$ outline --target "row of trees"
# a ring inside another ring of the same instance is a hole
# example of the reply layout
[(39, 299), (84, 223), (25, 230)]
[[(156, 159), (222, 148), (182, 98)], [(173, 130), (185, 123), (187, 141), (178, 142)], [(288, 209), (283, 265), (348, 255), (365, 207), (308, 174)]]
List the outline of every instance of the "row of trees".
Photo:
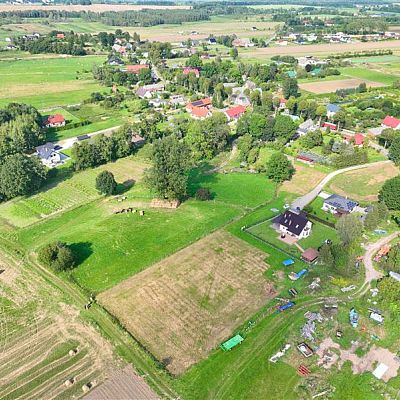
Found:
[(127, 126), (124, 126), (110, 136), (106, 136), (102, 134), (96, 136), (93, 142), (84, 141), (81, 143), (75, 143), (72, 149), (72, 154), (74, 169), (78, 171), (97, 166), (129, 155), (134, 150), (134, 146), (132, 144), (132, 134), (131, 127)]

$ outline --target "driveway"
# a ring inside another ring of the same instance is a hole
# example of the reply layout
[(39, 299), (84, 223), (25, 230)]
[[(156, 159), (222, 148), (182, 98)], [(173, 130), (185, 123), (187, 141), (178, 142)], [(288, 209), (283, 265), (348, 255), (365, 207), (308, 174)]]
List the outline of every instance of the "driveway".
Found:
[[(77, 137), (74, 137), (54, 142), (54, 145), (58, 146), (65, 150), (70, 148), (78, 141)], [(109, 135), (113, 133), (118, 129), (121, 127), (119, 126), (116, 126), (109, 128), (90, 133), (86, 134), (90, 138), (97, 135), (102, 134)], [(83, 135), (78, 135), (81, 136)]]
[(366, 168), (372, 165), (378, 165), (382, 164), (391, 163), (390, 159), (389, 160), (381, 161), (373, 163), (369, 163), (360, 165), (353, 166), (341, 169), (333, 172), (329, 174), (313, 189), (308, 193), (298, 198), (293, 202), (291, 207), (295, 210), (298, 208), (301, 210), (313, 201), (318, 195), (322, 190), (325, 185), (336, 176), (343, 173), (354, 170), (359, 169)]
[(373, 265), (373, 258), (376, 252), (378, 252), (381, 247), (386, 244), (390, 242), (398, 236), (399, 236), (400, 232), (398, 231), (383, 238), (376, 242), (366, 245), (366, 252), (364, 256), (365, 274), (366, 274), (365, 279), (364, 285), (368, 284), (372, 281), (383, 277), (383, 274), (375, 269)]

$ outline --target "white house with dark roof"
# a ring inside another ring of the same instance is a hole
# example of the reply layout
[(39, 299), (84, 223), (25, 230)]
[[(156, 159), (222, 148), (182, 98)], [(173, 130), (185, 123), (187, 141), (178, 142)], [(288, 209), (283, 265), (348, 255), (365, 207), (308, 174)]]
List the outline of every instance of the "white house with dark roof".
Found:
[(274, 223), (279, 225), (279, 231), (285, 235), (289, 235), (298, 239), (299, 240), (307, 237), (310, 235), (312, 227), (312, 222), (308, 220), (305, 214), (296, 212), (292, 210), (287, 210), (282, 214), (275, 219)]
[(67, 156), (60, 152), (58, 150), (54, 143), (49, 142), (45, 144), (37, 147), (36, 148), (36, 154), (44, 165), (50, 168), (52, 168), (64, 163), (68, 158)]
[(333, 194), (324, 200), (322, 210), (329, 212), (333, 214), (348, 214), (353, 212), (358, 205), (359, 204), (355, 201), (336, 194)]

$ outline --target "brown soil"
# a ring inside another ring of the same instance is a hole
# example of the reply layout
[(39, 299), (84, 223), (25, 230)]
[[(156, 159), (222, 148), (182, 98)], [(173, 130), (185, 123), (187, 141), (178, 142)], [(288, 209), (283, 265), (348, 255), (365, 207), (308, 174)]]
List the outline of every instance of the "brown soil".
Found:
[(148, 269), (130, 278), (99, 296), (98, 300), (117, 316), (126, 328), (137, 338), (160, 360), (164, 362), (171, 373), (179, 374), (195, 363), (206, 357), (209, 352), (231, 336), (235, 329), (276, 293), (271, 284), (262, 276), (267, 267), (264, 261), (265, 254), (225, 231), (218, 231), (167, 258)]
[(384, 84), (355, 78), (353, 79), (348, 79), (338, 80), (326, 81), (307, 83), (303, 83), (299, 85), (300, 89), (313, 93), (317, 94), (330, 93), (334, 92), (339, 89), (343, 89), (356, 88), (362, 83), (366, 83), (367, 87), (380, 87), (385, 86)]

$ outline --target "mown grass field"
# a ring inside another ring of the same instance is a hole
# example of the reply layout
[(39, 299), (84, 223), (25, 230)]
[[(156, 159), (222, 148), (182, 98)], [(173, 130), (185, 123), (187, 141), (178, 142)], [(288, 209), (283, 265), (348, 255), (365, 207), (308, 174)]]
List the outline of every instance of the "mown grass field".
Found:
[(87, 56), (85, 57), (58, 57), (52, 58), (46, 57), (34, 59), (8, 60), (4, 60), (0, 62), (0, 74), (2, 78), (0, 82), (0, 107), (12, 101), (22, 102), (30, 104), (40, 109), (55, 106), (61, 106), (71, 104), (76, 104), (89, 97), (91, 92), (98, 91), (102, 92), (106, 89), (93, 80), (91, 72), (93, 65), (103, 63), (106, 57), (101, 56)]
[[(94, 188), (95, 171), (85, 171), (49, 190), (27, 199), (21, 199), (4, 204), (0, 210), (0, 216), (7, 225), (26, 226), (16, 232), (18, 239), (23, 246), (29, 249), (35, 249), (52, 240), (62, 240), (75, 245), (81, 259), (81, 264), (71, 273), (80, 285), (95, 291), (105, 290), (198, 239), (243, 213), (247, 209), (271, 200), (274, 194), (275, 186), (262, 175), (228, 174), (215, 174), (202, 177), (191, 178), (191, 188), (202, 186), (207, 187), (214, 193), (213, 200), (206, 202), (191, 200), (186, 202), (176, 210), (148, 209), (148, 203), (151, 196), (137, 177), (128, 171), (133, 167), (123, 163), (124, 181), (132, 177), (137, 183), (127, 192), (128, 200), (124, 203), (100, 199)], [(144, 218), (134, 214), (113, 215), (113, 210), (130, 205), (146, 209)], [(51, 213), (63, 211), (66, 207), (76, 207), (71, 210), (53, 216), (35, 224), (27, 226)], [(112, 169), (112, 165), (106, 165), (102, 169)], [(139, 164), (138, 171), (143, 167)]]

